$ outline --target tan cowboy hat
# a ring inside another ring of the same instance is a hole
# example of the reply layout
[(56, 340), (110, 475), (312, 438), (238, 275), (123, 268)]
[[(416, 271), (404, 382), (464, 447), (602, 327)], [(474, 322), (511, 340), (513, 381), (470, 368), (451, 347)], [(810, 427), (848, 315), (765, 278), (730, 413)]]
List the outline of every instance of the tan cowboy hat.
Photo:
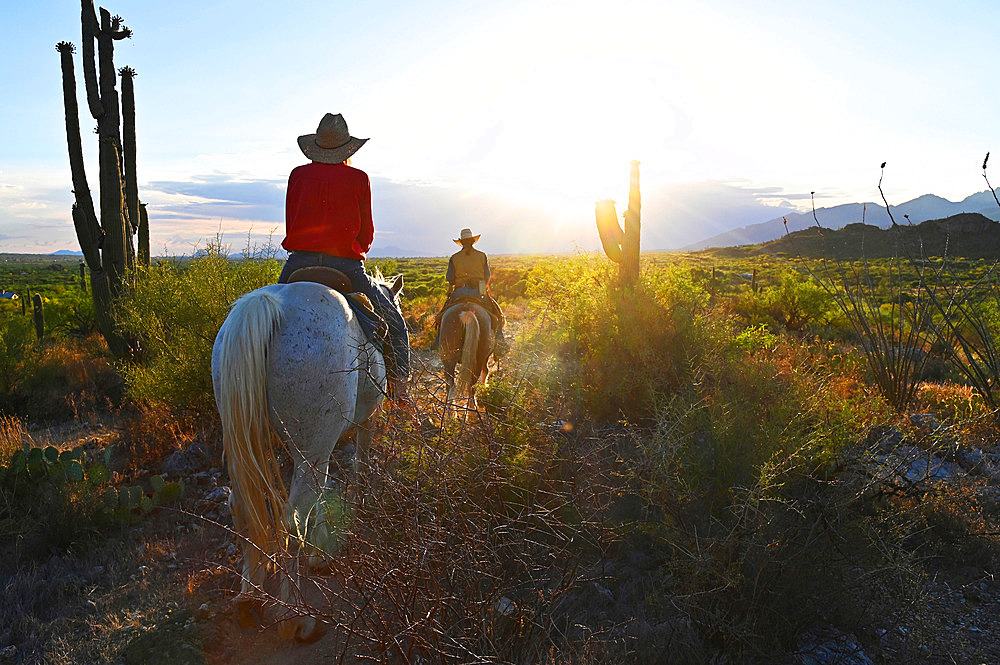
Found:
[(481, 234), (477, 235), (473, 235), (471, 229), (465, 228), (461, 230), (459, 239), (452, 240), (459, 245), (463, 245), (463, 241), (471, 239), (473, 244), (479, 240)]
[(332, 164), (340, 164), (352, 156), (368, 139), (360, 139), (350, 136), (346, 122), (341, 114), (334, 115), (327, 112), (321, 120), (315, 134), (309, 134), (298, 137), (298, 144), (304, 155), (313, 161)]

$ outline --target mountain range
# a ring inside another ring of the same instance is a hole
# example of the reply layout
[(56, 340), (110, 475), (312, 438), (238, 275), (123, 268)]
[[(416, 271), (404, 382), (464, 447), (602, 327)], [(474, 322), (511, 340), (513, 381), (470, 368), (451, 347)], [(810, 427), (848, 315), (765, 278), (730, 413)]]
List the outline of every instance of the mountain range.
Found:
[[(714, 247), (724, 247), (763, 243), (780, 238), (786, 234), (785, 220), (787, 220), (787, 232), (794, 232), (816, 225), (818, 219), (819, 225), (828, 229), (839, 229), (854, 223), (863, 223), (881, 228), (889, 228), (892, 224), (884, 206), (871, 202), (846, 204), (825, 208), (817, 208), (815, 220), (812, 212), (802, 213), (792, 213), (765, 222), (742, 227), (718, 234), (683, 247), (682, 250), (693, 251)], [(901, 204), (891, 206), (892, 214), (898, 224), (918, 224), (925, 221), (942, 219), (963, 213), (977, 213), (995, 221), (1000, 219), (1000, 207), (989, 189), (974, 194), (956, 203), (935, 195), (927, 194)]]
[(913, 260), (935, 257), (949, 257), (953, 259), (996, 259), (1000, 252), (1000, 223), (977, 213), (961, 213), (942, 219), (925, 221), (918, 224), (905, 224), (885, 230), (868, 224), (852, 223), (840, 229), (818, 229), (814, 226), (800, 231), (794, 231), (775, 240), (751, 247), (730, 248), (720, 251), (756, 254), (781, 254), (845, 260), (873, 259), (891, 257), (901, 257)]

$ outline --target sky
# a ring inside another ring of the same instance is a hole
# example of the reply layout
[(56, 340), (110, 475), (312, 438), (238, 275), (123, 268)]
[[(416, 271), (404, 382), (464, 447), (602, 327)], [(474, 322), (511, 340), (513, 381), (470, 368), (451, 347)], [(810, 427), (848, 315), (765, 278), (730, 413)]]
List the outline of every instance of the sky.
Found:
[[(879, 163), (887, 162), (883, 186), (891, 204), (931, 193), (956, 201), (987, 188), (980, 169), (985, 152), (1000, 145), (1000, 88), (994, 84), (993, 49), (1000, 11), (996, 2), (831, 2), (579, 0), (296, 2), (108, 0), (135, 35), (116, 44), (116, 65), (135, 68), (139, 195), (149, 208), (153, 253), (193, 253), (218, 234), (236, 250), (282, 239), (285, 183), (290, 169), (307, 161), (296, 146), (296, 136), (313, 132), (324, 112), (343, 113), (353, 136), (371, 139), (351, 161), (371, 176), (376, 233), (373, 253), (447, 255), (462, 227), (484, 234), (478, 246), (491, 253), (587, 251), (598, 247), (593, 204), (603, 198), (627, 201), (629, 161), (641, 161), (644, 249), (668, 249), (807, 207), (813, 191), (818, 206), (878, 200)], [(72, 201), (57, 41), (80, 43), (80, 5), (72, 0), (6, 2), (0, 39), (0, 252), (44, 252), (79, 248), (69, 215)], [(95, 122), (81, 116), (89, 181), (97, 193)], [(86, 115), (79, 47), (76, 62), (80, 110)]]

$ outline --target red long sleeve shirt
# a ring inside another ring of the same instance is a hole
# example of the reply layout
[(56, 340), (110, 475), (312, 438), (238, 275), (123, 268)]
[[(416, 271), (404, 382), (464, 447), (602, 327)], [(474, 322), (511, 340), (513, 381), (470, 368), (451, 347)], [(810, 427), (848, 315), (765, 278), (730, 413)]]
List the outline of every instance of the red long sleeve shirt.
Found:
[(312, 163), (294, 168), (289, 177), (286, 198), (286, 235), (281, 246), (288, 251), (314, 251), (340, 257), (364, 260), (373, 242), (374, 230), (372, 217), (370, 183), (367, 173), (344, 164)]

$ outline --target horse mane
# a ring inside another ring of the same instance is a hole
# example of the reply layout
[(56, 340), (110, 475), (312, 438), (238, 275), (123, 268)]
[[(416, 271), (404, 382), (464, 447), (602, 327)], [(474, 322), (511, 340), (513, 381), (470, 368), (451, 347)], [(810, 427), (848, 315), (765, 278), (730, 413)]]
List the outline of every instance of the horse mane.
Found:
[[(384, 287), (391, 292), (392, 280), (385, 277), (378, 266), (374, 266), (370, 273), (371, 278), (375, 281), (378, 286)], [(395, 294), (394, 299), (398, 301), (399, 297), (402, 293), (402, 288), (399, 293)], [(393, 300), (392, 296), (389, 300)]]

